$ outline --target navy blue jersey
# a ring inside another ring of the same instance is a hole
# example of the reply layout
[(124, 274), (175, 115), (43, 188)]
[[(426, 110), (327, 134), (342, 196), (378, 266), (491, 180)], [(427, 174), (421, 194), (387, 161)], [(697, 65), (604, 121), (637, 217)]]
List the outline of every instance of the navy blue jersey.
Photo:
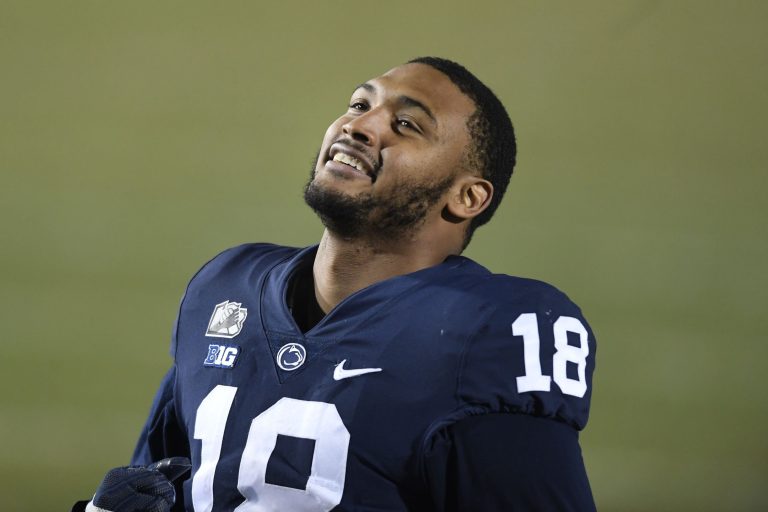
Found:
[[(191, 280), (181, 304), (171, 349), (175, 364), (163, 382), (134, 455), (133, 464), (145, 464), (168, 456), (189, 455), (193, 464), (192, 477), (184, 483), (179, 509), (198, 511), (330, 511), (462, 510), (455, 500), (480, 500), (474, 510), (514, 510), (512, 490), (517, 479), (527, 495), (519, 507), (547, 494), (562, 509), (582, 510), (593, 507), (576, 437), (588, 420), (596, 339), (577, 306), (556, 288), (538, 281), (493, 274), (468, 258), (452, 256), (436, 266), (379, 282), (349, 296), (304, 334), (298, 327), (286, 303), (290, 278), (303, 263), (313, 258), (317, 247), (298, 249), (254, 243), (226, 251), (204, 266)], [(488, 483), (508, 487), (487, 507), (471, 486), (493, 495)], [(535, 483), (535, 474), (549, 474), (549, 482)], [(531, 467), (551, 459), (550, 468)], [(545, 503), (527, 509), (549, 509)]]

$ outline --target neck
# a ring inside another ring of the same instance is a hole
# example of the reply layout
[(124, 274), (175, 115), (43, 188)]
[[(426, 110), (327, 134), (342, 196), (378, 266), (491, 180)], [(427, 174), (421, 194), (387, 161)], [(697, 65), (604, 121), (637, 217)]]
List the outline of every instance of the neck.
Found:
[(393, 277), (410, 273), (439, 264), (447, 257), (458, 252), (445, 247), (438, 240), (428, 244), (423, 238), (419, 243), (412, 239), (399, 242), (388, 241), (372, 242), (368, 240), (345, 240), (326, 230), (320, 242), (315, 259), (313, 269), (316, 297), (321, 308), (327, 313), (352, 293), (378, 282)]

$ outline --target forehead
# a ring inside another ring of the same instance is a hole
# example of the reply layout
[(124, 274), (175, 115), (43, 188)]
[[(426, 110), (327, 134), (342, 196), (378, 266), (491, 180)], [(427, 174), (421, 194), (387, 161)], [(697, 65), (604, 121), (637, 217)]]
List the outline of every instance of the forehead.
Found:
[(446, 119), (455, 118), (464, 122), (475, 110), (475, 106), (472, 100), (467, 96), (443, 73), (426, 64), (416, 63), (410, 63), (393, 68), (384, 74), (367, 82), (375, 87), (376, 93), (385, 96), (397, 97), (404, 96), (410, 97), (428, 106), (438, 119), (442, 118)]

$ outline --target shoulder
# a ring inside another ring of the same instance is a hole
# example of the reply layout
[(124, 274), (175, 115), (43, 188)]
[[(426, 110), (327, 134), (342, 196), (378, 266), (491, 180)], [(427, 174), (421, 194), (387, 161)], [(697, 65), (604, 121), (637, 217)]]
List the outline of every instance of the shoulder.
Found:
[(535, 279), (492, 273), (474, 261), (463, 257), (457, 257), (454, 264), (444, 268), (431, 283), (436, 296), (444, 298), (444, 302), (453, 304), (456, 316), (469, 315), (486, 320), (490, 327), (499, 322), (505, 323), (512, 315), (524, 312), (539, 313), (545, 317), (551, 317), (553, 312), (575, 315), (584, 318), (581, 310), (564, 292), (551, 284)]
[[(540, 280), (503, 274), (495, 274), (487, 271), (483, 274), (477, 273), (471, 291), (486, 301), (496, 309), (514, 308), (536, 304), (552, 304), (576, 306), (565, 293), (553, 285)], [(485, 268), (475, 264), (478, 268)]]
[(238, 311), (238, 318), (245, 320), (248, 311), (255, 312), (253, 308), (258, 306), (258, 291), (272, 269), (299, 253), (302, 249), (262, 243), (249, 243), (230, 248), (219, 253), (202, 266), (192, 277), (184, 290), (172, 336), (171, 353), (175, 358), (185, 336), (200, 332), (205, 332), (213, 315), (231, 316), (234, 311)]
[(554, 286), (538, 280), (489, 273), (477, 276), (465, 290), (465, 305), (474, 312), (473, 335), (466, 345), (459, 381), (459, 396), (466, 409), (460, 414), (474, 414), (490, 412), (511, 412), (551, 418), (568, 424), (579, 430), (585, 426), (588, 417), (596, 350), (595, 337), (580, 308), (564, 293)]
[(214, 286), (218, 289), (240, 288), (246, 282), (252, 284), (257, 283), (274, 267), (299, 253), (303, 249), (264, 243), (247, 243), (224, 250), (205, 263), (191, 278), (186, 288), (185, 295), (196, 288)]
[(274, 268), (302, 251), (303, 249), (263, 243), (248, 243), (224, 250), (206, 263), (193, 275), (188, 284), (182, 299), (182, 307), (190, 305), (190, 298), (192, 304), (198, 303), (202, 297), (208, 302), (212, 300), (216, 303), (233, 296), (246, 297), (252, 295), (253, 291), (259, 288), (266, 278)]
[(202, 280), (216, 276), (233, 271), (239, 272), (246, 268), (256, 270), (264, 268), (269, 268), (296, 254), (301, 249), (265, 243), (247, 243), (224, 250), (205, 263), (193, 277), (191, 281)]

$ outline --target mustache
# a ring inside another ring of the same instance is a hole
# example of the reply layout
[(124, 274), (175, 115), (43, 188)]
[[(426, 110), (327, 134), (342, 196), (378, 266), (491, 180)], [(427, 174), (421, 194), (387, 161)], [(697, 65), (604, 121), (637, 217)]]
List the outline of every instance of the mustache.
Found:
[(352, 148), (366, 156), (373, 166), (373, 171), (374, 177), (377, 176), (382, 166), (382, 159), (373, 154), (367, 146), (353, 139), (343, 136), (334, 140), (331, 145), (338, 143)]

